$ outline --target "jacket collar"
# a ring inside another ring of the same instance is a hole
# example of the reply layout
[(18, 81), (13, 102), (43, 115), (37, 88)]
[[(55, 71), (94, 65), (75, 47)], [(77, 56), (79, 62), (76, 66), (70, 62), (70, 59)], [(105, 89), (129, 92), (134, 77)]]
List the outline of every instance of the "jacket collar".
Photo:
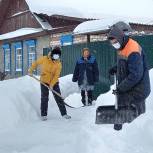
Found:
[[(90, 60), (91, 56), (90, 54), (87, 58), (87, 60)], [(82, 55), (82, 60), (85, 60), (83, 56)]]

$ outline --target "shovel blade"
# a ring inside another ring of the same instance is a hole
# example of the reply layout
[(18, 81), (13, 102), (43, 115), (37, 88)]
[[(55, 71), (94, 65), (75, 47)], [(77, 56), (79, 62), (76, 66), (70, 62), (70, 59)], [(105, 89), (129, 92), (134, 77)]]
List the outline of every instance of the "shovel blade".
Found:
[(120, 124), (129, 123), (133, 121), (137, 116), (137, 111), (135, 107), (120, 106), (118, 109), (119, 110), (116, 110), (114, 105), (109, 105), (111, 106), (99, 106), (96, 111), (96, 119), (95, 123), (98, 124)]

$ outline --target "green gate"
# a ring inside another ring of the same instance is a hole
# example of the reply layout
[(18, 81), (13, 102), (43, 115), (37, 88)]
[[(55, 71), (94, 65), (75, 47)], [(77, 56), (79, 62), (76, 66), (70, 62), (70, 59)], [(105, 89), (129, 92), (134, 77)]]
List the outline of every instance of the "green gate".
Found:
[(146, 35), (142, 36), (135, 36), (134, 39), (137, 40), (145, 52), (147, 57), (148, 63), (150, 69), (153, 68), (153, 35)]
[(62, 76), (69, 74), (72, 74), (74, 70), (77, 59), (80, 58), (82, 50), (84, 47), (88, 47), (91, 52), (91, 54), (95, 56), (97, 60), (99, 68), (100, 74), (100, 81), (96, 84), (94, 92), (94, 96), (95, 98), (100, 94), (106, 92), (110, 90), (110, 85), (111, 83), (108, 78), (108, 69), (114, 65), (115, 61), (115, 50), (111, 47), (107, 41), (102, 41), (104, 42), (94, 42), (82, 44), (77, 44), (69, 46), (66, 46), (62, 47), (62, 63), (63, 67), (62, 72)]

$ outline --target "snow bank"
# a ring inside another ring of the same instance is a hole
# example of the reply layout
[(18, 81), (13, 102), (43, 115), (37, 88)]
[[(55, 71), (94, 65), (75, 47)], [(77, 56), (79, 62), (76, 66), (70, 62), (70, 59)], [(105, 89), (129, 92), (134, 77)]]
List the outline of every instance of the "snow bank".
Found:
[[(1, 85), (0, 92), (1, 103), (0, 112), (0, 128), (4, 128), (12, 126), (13, 127), (17, 125), (19, 123), (25, 122), (33, 120), (39, 120), (40, 115), (40, 108), (39, 110), (40, 104), (40, 86), (38, 82), (27, 76), (21, 78), (8, 80), (0, 82), (0, 87)], [(72, 82), (72, 75), (67, 75), (69, 76), (61, 77), (60, 80), (60, 86), (62, 94), (62, 96), (66, 98), (65, 102), (75, 107), (79, 107), (82, 105), (81, 100), (81, 98), (77, 84)], [(103, 105), (114, 104), (115, 100), (113, 94), (112, 96), (111, 91), (107, 93), (100, 95), (97, 99), (96, 103), (96, 107)], [(59, 115), (58, 111), (59, 112), (55, 102), (53, 98), (52, 94), (50, 94), (50, 100), (49, 105), (54, 108), (54, 111), (48, 111), (55, 115)], [(153, 92), (152, 92), (147, 100), (147, 112), (152, 111), (153, 107), (152, 100), (153, 102)], [(152, 87), (153, 85), (153, 70), (151, 70), (150, 72), (151, 82)], [(111, 89), (115, 88), (112, 85)]]
[[(96, 102), (96, 106), (84, 107), (77, 109), (71, 109), (67, 108), (68, 112), (72, 117), (72, 120), (65, 120), (61, 119), (58, 109), (50, 93), (49, 110), (48, 121), (44, 122), (40, 121), (39, 116), (40, 94), (40, 90), (39, 83), (27, 76), (21, 78), (0, 82), (0, 98), (1, 96), (0, 105), (0, 153), (51, 153), (49, 152), (58, 153), (152, 153), (153, 147), (153, 108), (153, 91), (151, 92), (150, 96), (147, 100), (147, 112), (130, 124), (125, 124), (122, 131), (118, 132), (113, 130), (113, 125), (95, 125), (95, 114), (97, 106), (102, 105), (114, 104), (114, 97), (111, 93), (111, 91), (105, 94), (99, 96)], [(76, 83), (71, 83), (72, 75), (68, 75), (59, 79), (63, 97), (67, 97), (66, 100), (69, 104), (81, 105), (81, 98), (78, 92), (78, 88)], [(151, 82), (151, 88), (153, 89), (153, 68), (150, 72)]]
[[(23, 77), (0, 82), (0, 87), (1, 85), (0, 92), (0, 100), (1, 104), (0, 111), (0, 128), (14, 127), (19, 124), (24, 122), (28, 122), (33, 120), (39, 120), (40, 116), (40, 90), (39, 83), (28, 76)], [(65, 97), (69, 96), (68, 95), (78, 91), (77, 84), (73, 83), (72, 82), (72, 75), (68, 75), (68, 76), (60, 78), (60, 83), (62, 95)], [(57, 115), (59, 111), (58, 111), (52, 94), (50, 94), (50, 108), (53, 108), (55, 115)]]

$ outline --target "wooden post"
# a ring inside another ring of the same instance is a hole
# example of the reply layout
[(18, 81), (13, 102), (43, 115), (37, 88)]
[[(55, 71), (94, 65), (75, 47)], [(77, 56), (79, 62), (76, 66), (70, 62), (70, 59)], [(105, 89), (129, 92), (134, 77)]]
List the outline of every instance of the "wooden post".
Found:
[(87, 34), (87, 43), (90, 43), (90, 34)]

